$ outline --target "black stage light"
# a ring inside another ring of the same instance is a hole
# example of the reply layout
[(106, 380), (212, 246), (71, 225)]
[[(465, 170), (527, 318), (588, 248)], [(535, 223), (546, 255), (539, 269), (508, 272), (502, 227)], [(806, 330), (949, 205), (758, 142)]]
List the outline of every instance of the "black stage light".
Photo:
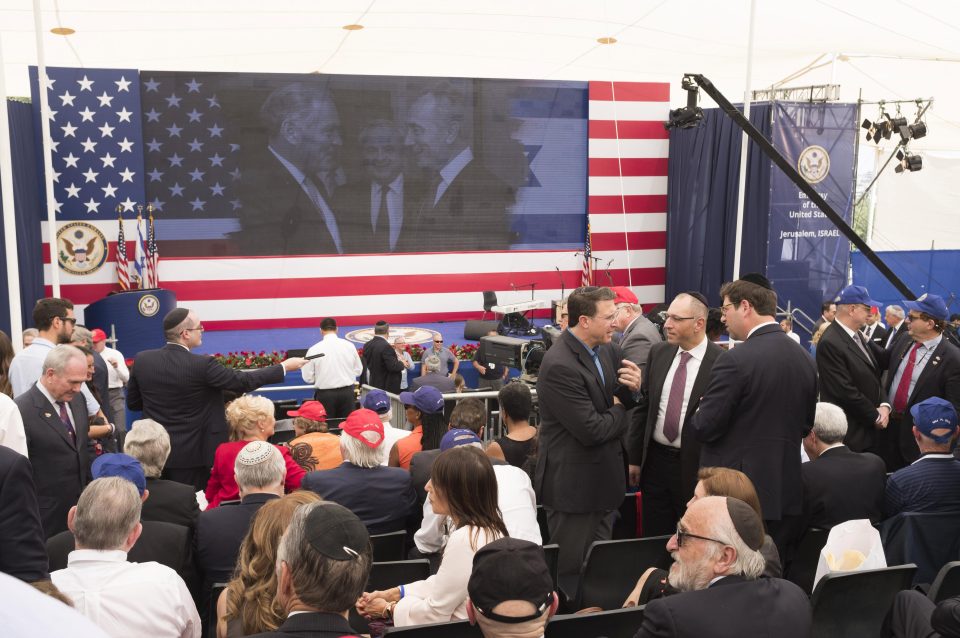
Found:
[(900, 163), (895, 168), (895, 173), (912, 172), (916, 172), (922, 170), (922, 157), (911, 153), (908, 151), (901, 150), (897, 152), (896, 156)]
[(918, 121), (913, 124), (900, 126), (899, 129), (899, 133), (902, 139), (903, 143), (905, 143), (911, 139), (918, 139), (926, 136), (927, 130), (925, 123), (921, 121)]

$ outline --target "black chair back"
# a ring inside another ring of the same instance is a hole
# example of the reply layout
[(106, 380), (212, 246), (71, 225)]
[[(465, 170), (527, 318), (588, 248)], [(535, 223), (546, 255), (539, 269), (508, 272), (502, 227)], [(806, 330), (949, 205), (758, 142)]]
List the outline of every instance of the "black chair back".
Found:
[(541, 535), (541, 540), (543, 544), (549, 543), (549, 530), (545, 510), (542, 505), (537, 505), (536, 512), (537, 520)]
[(929, 598), (935, 603), (939, 603), (943, 600), (960, 595), (960, 561), (951, 561), (943, 566), (932, 584), (928, 594)]
[(804, 534), (800, 541), (786, 575), (787, 579), (796, 584), (809, 595), (813, 589), (814, 580), (819, 561), (821, 551), (825, 545), (829, 534), (829, 529), (809, 528)]
[(612, 539), (616, 540), (637, 538), (640, 534), (637, 528), (637, 493), (626, 493), (618, 511), (619, 515), (613, 526), (612, 535)]
[(813, 615), (811, 635), (820, 638), (875, 638), (880, 635), (884, 619), (891, 607), (894, 597), (898, 592), (909, 588), (916, 571), (916, 565), (909, 564), (865, 571), (827, 574), (817, 583), (811, 598)]
[(430, 575), (430, 562), (425, 559), (408, 560), (387, 562), (373, 562), (366, 591), (384, 590), (401, 585), (427, 579)]
[(551, 575), (554, 591), (559, 592), (559, 545), (555, 544), (550, 544), (548, 545), (543, 545), (543, 549), (546, 562)]
[(497, 300), (497, 296), (495, 291), (483, 291), (483, 308), (484, 312), (491, 312), (493, 307), (494, 306), (498, 305)]
[(905, 512), (884, 521), (880, 527), (881, 537), (887, 562), (894, 564), (914, 563), (918, 567), (914, 583), (931, 583), (943, 566), (960, 555), (960, 515), (952, 513)]
[(671, 561), (666, 545), (671, 536), (658, 536), (645, 538), (594, 542), (589, 549), (581, 571), (579, 587), (577, 589), (575, 608), (579, 609), (596, 606), (605, 609), (619, 609), (641, 575), (649, 567), (668, 568)]
[(608, 638), (632, 638), (641, 626), (644, 607), (632, 607), (589, 614), (556, 616), (548, 622), (545, 633), (545, 638), (583, 638), (601, 636)]
[(216, 638), (217, 634), (217, 623), (218, 619), (217, 612), (217, 603), (221, 593), (227, 588), (227, 583), (216, 583), (212, 585), (207, 614), (206, 631), (205, 635), (211, 638)]
[(370, 539), (373, 545), (373, 558), (374, 562), (402, 561), (406, 557), (405, 553), (406, 531), (400, 530), (401, 531), (375, 535), (371, 535)]
[(405, 638), (484, 638), (479, 626), (472, 625), (466, 620), (460, 621), (403, 627), (389, 627), (383, 635), (398, 636)]

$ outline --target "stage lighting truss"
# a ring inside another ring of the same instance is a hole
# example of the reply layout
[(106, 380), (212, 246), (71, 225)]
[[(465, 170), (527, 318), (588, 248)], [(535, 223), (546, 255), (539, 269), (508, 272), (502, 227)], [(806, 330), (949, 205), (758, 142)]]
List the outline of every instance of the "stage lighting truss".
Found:
[(922, 170), (922, 156), (912, 153), (904, 148), (897, 151), (896, 156), (900, 163), (895, 168), (895, 173), (916, 172)]
[(909, 123), (908, 119), (901, 114), (900, 107), (898, 103), (896, 113), (893, 117), (885, 111), (885, 102), (879, 102), (880, 115), (874, 120), (864, 119), (861, 126), (866, 132), (866, 140), (877, 143), (882, 139), (890, 140), (895, 132), (901, 137), (900, 145), (905, 145), (912, 139), (917, 139), (927, 136), (927, 125), (922, 119), (922, 115), (925, 110), (924, 101), (919, 99), (915, 101), (917, 106), (917, 114), (913, 122)]

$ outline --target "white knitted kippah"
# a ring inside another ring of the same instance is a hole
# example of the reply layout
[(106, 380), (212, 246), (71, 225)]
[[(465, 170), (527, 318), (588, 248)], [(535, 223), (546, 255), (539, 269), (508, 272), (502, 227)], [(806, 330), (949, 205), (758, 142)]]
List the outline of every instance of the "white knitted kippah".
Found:
[(257, 465), (267, 460), (271, 455), (271, 451), (272, 445), (265, 441), (253, 441), (243, 447), (238, 456), (236, 462), (242, 465), (249, 466)]

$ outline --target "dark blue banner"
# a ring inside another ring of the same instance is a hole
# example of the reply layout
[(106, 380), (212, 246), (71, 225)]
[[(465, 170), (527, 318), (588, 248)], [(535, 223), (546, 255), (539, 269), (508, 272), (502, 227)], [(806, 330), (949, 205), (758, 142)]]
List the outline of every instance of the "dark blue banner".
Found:
[[(849, 256), (849, 242), (811, 200), (781, 171), (773, 170), (770, 181), (770, 209), (767, 254), (767, 274), (774, 284), (782, 307), (799, 307), (811, 317), (819, 317), (821, 301), (832, 298), (846, 285)], [(829, 204), (850, 224), (854, 194), (855, 146), (857, 107), (853, 104), (781, 103), (773, 104), (772, 141), (776, 147)]]

